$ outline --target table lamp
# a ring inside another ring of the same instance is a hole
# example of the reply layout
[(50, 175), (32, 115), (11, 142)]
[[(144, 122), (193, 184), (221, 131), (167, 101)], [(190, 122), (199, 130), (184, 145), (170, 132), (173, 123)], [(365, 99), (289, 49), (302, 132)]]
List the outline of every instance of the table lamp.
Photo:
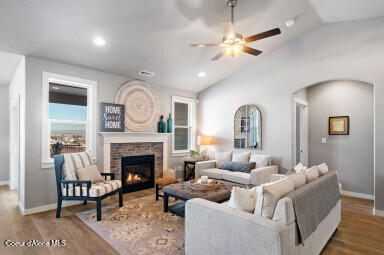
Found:
[(213, 143), (213, 137), (209, 136), (198, 136), (198, 144), (200, 147), (200, 153), (202, 160), (208, 160), (207, 149), (207, 145), (212, 145)]

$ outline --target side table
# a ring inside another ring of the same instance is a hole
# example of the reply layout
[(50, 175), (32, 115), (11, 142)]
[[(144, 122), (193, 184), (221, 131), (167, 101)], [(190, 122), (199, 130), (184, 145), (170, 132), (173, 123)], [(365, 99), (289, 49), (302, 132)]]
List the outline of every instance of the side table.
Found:
[(195, 165), (197, 161), (188, 160), (184, 161), (184, 181), (187, 181), (191, 179), (195, 174)]

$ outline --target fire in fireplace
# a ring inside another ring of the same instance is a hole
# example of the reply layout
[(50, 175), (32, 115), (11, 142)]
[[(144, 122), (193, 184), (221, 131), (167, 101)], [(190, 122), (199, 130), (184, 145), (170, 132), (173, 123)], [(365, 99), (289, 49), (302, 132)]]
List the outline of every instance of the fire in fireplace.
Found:
[(134, 156), (122, 157), (121, 161), (122, 163), (121, 171), (122, 184), (124, 192), (126, 193), (135, 191), (154, 187), (154, 155), (142, 155), (138, 156)]

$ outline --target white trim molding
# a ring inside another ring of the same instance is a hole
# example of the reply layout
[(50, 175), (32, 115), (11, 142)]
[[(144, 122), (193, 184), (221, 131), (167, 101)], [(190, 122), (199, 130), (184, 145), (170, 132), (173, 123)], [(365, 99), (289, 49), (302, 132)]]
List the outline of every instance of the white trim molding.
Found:
[(87, 121), (81, 124), (86, 124), (86, 143), (87, 151), (90, 151), (93, 158), (96, 158), (96, 126), (97, 114), (96, 116), (97, 108), (97, 82), (95, 81), (89, 80), (47, 72), (42, 72), (42, 133), (41, 164), (41, 168), (53, 168), (53, 159), (49, 156), (50, 132), (49, 107), (49, 84), (53, 82), (65, 85), (83, 88), (87, 88)]
[(341, 193), (343, 195), (354, 197), (366, 199), (370, 200), (374, 200), (374, 195), (369, 194), (359, 193), (348, 191), (346, 191), (342, 190)]
[(169, 138), (172, 134), (167, 133), (143, 132), (98, 132), (103, 138), (103, 168), (104, 172), (109, 173), (110, 171), (110, 157), (111, 152), (110, 148), (112, 143), (157, 143), (155, 142), (163, 143), (163, 170), (168, 168), (168, 144)]
[(378, 216), (384, 217), (384, 210), (380, 210), (375, 208), (373, 208), (373, 215)]
[[(177, 96), (172, 96), (172, 107), (171, 105), (172, 111), (172, 156), (183, 156), (188, 155), (189, 151), (196, 148), (196, 121), (197, 123), (196, 116), (196, 99)], [(180, 103), (189, 105), (188, 106), (188, 122), (186, 126), (179, 126), (175, 124), (175, 103)], [(188, 149), (186, 150), (175, 150), (175, 128), (181, 128), (188, 129)]]
[[(56, 210), (57, 206), (57, 203), (50, 204), (36, 207), (27, 209), (24, 208), (23, 205), (22, 205), (19, 200), (18, 207), (19, 205), (19, 209), (22, 215), (28, 215), (43, 212), (51, 210)], [(82, 201), (63, 201), (62, 206), (63, 207), (67, 207), (75, 205), (81, 204), (84, 202)]]
[(0, 186), (5, 185), (9, 185), (9, 180), (5, 181), (0, 181)]

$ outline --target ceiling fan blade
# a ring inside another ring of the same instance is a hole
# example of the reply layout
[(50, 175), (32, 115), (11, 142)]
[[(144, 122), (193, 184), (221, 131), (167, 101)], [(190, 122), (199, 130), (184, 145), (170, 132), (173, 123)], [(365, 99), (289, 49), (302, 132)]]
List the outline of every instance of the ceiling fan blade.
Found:
[(255, 49), (245, 46), (244, 45), (242, 51), (252, 55), (257, 56), (263, 52), (256, 49)]
[(221, 44), (190, 44), (190, 47), (196, 47), (200, 48), (207, 47), (220, 47)]
[(248, 37), (244, 39), (246, 42), (247, 43), (253, 42), (258, 40), (273, 36), (277, 35), (281, 33), (281, 30), (278, 28), (277, 28), (267, 31), (254, 35)]
[(234, 34), (234, 30), (233, 23), (231, 22), (223, 22), (222, 25), (224, 33), (225, 37), (226, 36), (230, 34)]
[(211, 59), (211, 61), (215, 61), (222, 57), (224, 54), (223, 50), (222, 52), (221, 52)]

